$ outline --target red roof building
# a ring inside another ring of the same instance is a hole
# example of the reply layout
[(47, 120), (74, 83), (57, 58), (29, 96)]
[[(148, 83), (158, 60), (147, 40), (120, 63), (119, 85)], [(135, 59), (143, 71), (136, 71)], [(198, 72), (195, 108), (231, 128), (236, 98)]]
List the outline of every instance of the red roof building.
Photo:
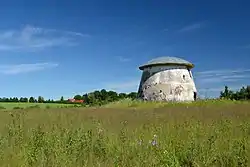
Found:
[(69, 99), (67, 100), (73, 103), (84, 103), (84, 100), (77, 100), (73, 99)]

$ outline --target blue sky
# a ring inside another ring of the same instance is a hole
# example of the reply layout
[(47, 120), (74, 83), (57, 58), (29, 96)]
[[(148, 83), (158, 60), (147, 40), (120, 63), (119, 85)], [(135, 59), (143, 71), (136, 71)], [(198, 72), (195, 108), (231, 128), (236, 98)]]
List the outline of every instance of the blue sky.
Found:
[(1, 85), (1, 97), (18, 96), (37, 96), (41, 95), (47, 98), (59, 98), (63, 95), (68, 98), (76, 94), (81, 94), (102, 88), (122, 92), (137, 91), (141, 74), (137, 67), (153, 58), (161, 56), (176, 56), (192, 62), (196, 65), (193, 71), (199, 95), (214, 96), (226, 85), (234, 89), (249, 84), (250, 74), (250, 21), (250, 2), (244, 1), (181, 1), (169, 1), (157, 0), (153, 1), (141, 0), (113, 1), (109, 0), (77, 1), (54, 1), (50, 0), (36, 1), (27, 0), (14, 1), (10, 0), (1, 3), (0, 9), (1, 13), (0, 18), (0, 51), (1, 61), (0, 65)]

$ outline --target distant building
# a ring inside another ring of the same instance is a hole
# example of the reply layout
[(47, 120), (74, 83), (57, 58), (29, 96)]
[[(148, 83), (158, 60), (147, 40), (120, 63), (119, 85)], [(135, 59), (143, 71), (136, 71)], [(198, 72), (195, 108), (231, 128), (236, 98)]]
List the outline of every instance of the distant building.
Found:
[(69, 102), (76, 103), (84, 103), (84, 100), (78, 100), (72, 99), (68, 99)]
[(192, 101), (196, 100), (197, 92), (195, 84), (193, 78), (191, 70), (194, 66), (193, 64), (187, 61), (180, 58), (174, 57), (161, 57), (154, 59), (143, 65), (138, 68), (143, 71), (138, 91), (138, 97), (144, 100), (155, 101)]

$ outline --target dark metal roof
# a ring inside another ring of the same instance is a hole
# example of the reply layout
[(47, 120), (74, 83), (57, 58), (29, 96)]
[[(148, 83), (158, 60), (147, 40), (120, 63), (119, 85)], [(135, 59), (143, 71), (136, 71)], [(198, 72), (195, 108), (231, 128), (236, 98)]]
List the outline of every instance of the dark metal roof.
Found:
[(148, 62), (145, 64), (140, 66), (139, 69), (142, 70), (146, 67), (157, 65), (184, 65), (190, 68), (193, 68), (194, 66), (195, 65), (183, 59), (175, 57), (159, 57), (154, 59), (153, 59)]

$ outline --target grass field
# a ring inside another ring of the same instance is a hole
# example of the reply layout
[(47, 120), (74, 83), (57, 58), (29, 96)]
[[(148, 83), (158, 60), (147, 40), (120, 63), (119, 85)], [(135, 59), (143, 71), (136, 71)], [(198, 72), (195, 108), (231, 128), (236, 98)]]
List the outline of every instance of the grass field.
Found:
[(98, 166), (105, 167), (117, 166), (125, 167), (129, 166), (134, 167), (138, 166), (147, 167), (157, 166), (158, 167), (177, 167), (181, 166), (190, 167), (245, 167), (250, 166), (250, 103), (246, 102), (210, 101), (198, 102), (190, 104), (179, 104), (149, 103), (125, 101), (126, 102), (115, 103), (99, 108), (65, 108), (59, 109), (53, 108), (47, 109), (9, 110), (0, 112), (0, 166), (21, 166), (25, 167), (32, 166), (36, 167), (43, 166), (71, 167), (84, 166)]
[(25, 103), (17, 102), (19, 103), (9, 102), (10, 103), (6, 102), (1, 102), (0, 105), (0, 109), (5, 109), (9, 110), (17, 108), (16, 109), (20, 108), (19, 109), (36, 108), (58, 108), (70, 106), (74, 106), (74, 104), (65, 104), (49, 103)]

